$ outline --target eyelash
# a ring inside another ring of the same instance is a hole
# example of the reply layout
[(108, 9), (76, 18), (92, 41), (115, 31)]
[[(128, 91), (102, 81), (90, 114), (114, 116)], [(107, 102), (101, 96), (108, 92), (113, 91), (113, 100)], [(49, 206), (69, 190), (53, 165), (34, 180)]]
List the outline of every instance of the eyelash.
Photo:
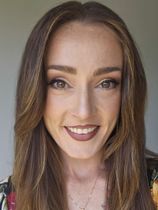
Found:
[[(107, 80), (103, 80), (100, 84), (99, 86), (105, 82), (107, 83), (105, 84), (109, 86), (103, 87), (103, 89), (113, 89), (117, 87), (120, 83), (121, 82), (115, 79), (105, 79)], [(51, 88), (55, 89), (64, 90), (66, 89), (64, 85), (64, 87), (55, 87), (54, 84), (58, 84), (58, 82), (62, 82), (65, 86), (66, 83), (68, 87), (69, 86), (68, 88), (72, 88), (67, 84), (67, 82), (61, 79), (53, 79), (47, 83), (49, 84), (47, 85), (51, 86)], [(108, 87), (110, 86), (111, 83), (112, 85), (112, 87)]]
[[(49, 84), (52, 88), (57, 89), (66, 89), (64, 88), (60, 88), (52, 86), (56, 83), (61, 82), (62, 82), (66, 84), (66, 82), (64, 80), (60, 79), (52, 79), (49, 83), (48, 81), (48, 86)], [(70, 87), (68, 84), (67, 85)]]

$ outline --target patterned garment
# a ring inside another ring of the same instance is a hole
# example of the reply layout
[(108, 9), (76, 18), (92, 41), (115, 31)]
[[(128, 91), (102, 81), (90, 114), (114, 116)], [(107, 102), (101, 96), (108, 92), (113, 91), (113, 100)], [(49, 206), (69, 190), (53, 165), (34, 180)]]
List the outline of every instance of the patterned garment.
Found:
[(152, 196), (158, 210), (158, 171), (154, 170), (153, 173), (151, 184), (151, 192)]
[[(15, 210), (15, 193), (13, 188), (11, 184), (11, 177), (9, 177), (4, 180), (0, 182), (0, 210)], [(156, 166), (152, 164), (151, 165), (148, 169), (147, 172), (149, 184), (151, 190), (151, 194), (157, 208), (156, 209), (158, 210), (158, 162), (155, 163), (157, 163)]]
[(15, 193), (11, 184), (11, 177), (10, 177), (6, 178), (7, 179), (1, 181), (0, 184), (0, 210), (15, 210)]
[(158, 161), (157, 159), (149, 158), (147, 160), (147, 172), (149, 184), (151, 190), (151, 194), (153, 199), (156, 206), (156, 209), (158, 210)]

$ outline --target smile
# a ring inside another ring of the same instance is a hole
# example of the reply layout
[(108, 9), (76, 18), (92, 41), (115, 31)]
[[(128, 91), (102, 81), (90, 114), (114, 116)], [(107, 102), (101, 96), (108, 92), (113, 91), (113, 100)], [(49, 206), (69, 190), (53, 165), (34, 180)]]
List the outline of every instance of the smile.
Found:
[(92, 126), (94, 127), (84, 128), (84, 129), (72, 127), (65, 127), (65, 128), (67, 132), (73, 139), (81, 141), (86, 141), (91, 139), (95, 136), (99, 129), (99, 126)]
[(79, 134), (85, 134), (89, 133), (93, 131), (98, 127), (96, 126), (92, 128), (87, 128), (89, 129), (85, 128), (87, 129), (81, 129), (77, 128), (67, 127), (71, 132)]

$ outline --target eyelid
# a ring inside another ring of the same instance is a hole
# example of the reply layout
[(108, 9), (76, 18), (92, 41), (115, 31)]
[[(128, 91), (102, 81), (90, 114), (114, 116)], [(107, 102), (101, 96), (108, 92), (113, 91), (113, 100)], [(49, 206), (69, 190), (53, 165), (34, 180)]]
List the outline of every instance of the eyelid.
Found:
[[(100, 86), (104, 81), (107, 82), (105, 81), (113, 83), (116, 87), (121, 83), (121, 79), (119, 78), (115, 79), (117, 78), (107, 78), (102, 80), (101, 80), (96, 87)], [(54, 82), (61, 81), (65, 83), (65, 85), (69, 86), (66, 88), (71, 88), (72, 86), (68, 83), (70, 82), (67, 82), (64, 78), (58, 77), (54, 77), (56, 78), (51, 78), (47, 83), (47, 85), (50, 85)], [(111, 88), (101, 88), (104, 89), (113, 89)], [(67, 89), (65, 88), (60, 88), (63, 89)], [(57, 87), (56, 89), (58, 89)]]
[(98, 83), (102, 83), (104, 81), (113, 81), (120, 82), (121, 80), (121, 78), (107, 77), (109, 78), (105, 78), (103, 79)]
[(47, 81), (48, 84), (52, 82), (53, 81), (58, 81), (58, 80), (62, 81), (66, 83), (68, 83), (64, 78), (56, 77), (54, 78), (52, 78)]
[(120, 85), (121, 82), (120, 79), (108, 78), (109, 79), (104, 79), (98, 83), (100, 84), (97, 85), (97, 87), (101, 85), (104, 81), (106, 82), (110, 82), (114, 84), (115, 86), (116, 87), (104, 88), (101, 89), (111, 89), (115, 88), (119, 85)]
[[(57, 77), (58, 78), (53, 78), (48, 81), (47, 84), (48, 85), (52, 86), (53, 84), (54, 83), (60, 81), (64, 82), (66, 86), (67, 84), (68, 88), (71, 88), (71, 85), (66, 81), (65, 80), (65, 79)], [(63, 90), (67, 88), (56, 88), (54, 86), (54, 89), (58, 89), (62, 90), (63, 89)]]

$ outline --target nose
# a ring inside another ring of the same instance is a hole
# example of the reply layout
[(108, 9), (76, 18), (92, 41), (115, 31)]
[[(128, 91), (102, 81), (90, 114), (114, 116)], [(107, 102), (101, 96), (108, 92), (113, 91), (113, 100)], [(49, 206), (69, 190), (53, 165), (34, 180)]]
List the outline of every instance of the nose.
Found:
[(75, 101), (74, 102), (73, 109), (72, 113), (73, 115), (74, 116), (80, 120), (84, 121), (89, 119), (93, 117), (92, 116), (96, 113), (96, 103), (92, 90), (84, 89), (79, 91), (78, 92), (76, 95)]

